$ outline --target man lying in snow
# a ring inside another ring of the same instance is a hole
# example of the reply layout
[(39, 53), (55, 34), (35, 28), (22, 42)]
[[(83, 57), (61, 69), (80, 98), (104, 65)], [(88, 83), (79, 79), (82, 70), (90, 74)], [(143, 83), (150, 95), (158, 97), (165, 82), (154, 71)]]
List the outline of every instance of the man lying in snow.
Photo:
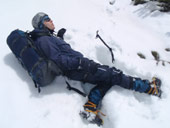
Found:
[(142, 93), (146, 93), (158, 96), (161, 96), (160, 84), (160, 80), (156, 78), (151, 82), (147, 80), (143, 80), (139, 78), (136, 78), (123, 74), (123, 72), (113, 67), (111, 68), (106, 65), (102, 65), (84, 57), (81, 53), (72, 49), (69, 44), (64, 41), (63, 36), (66, 30), (64, 29), (59, 30), (57, 35), (54, 34), (55, 27), (52, 21), (46, 13), (40, 12), (35, 15), (32, 20), (32, 24), (35, 29), (32, 31), (35, 44), (38, 50), (42, 52), (46, 57), (54, 62), (62, 71), (64, 76), (68, 77), (69, 79), (76, 80), (89, 83), (97, 85), (90, 91), (88, 96), (88, 100), (83, 107), (83, 109), (80, 113), (81, 116), (89, 121), (89, 122), (98, 124), (99, 126), (103, 124), (103, 120), (100, 118), (99, 113), (98, 106), (104, 96), (109, 89), (114, 85), (118, 85), (124, 88), (137, 91)]

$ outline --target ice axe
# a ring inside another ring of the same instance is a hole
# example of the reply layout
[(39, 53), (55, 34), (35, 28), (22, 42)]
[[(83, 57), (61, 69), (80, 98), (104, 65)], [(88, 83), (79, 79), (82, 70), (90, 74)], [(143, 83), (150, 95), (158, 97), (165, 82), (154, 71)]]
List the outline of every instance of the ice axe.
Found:
[(112, 58), (112, 64), (115, 59), (114, 58), (113, 49), (109, 47), (105, 41), (103, 40), (99, 34), (99, 33), (98, 29), (96, 32), (96, 39), (99, 38), (102, 42), (109, 50), (111, 54)]

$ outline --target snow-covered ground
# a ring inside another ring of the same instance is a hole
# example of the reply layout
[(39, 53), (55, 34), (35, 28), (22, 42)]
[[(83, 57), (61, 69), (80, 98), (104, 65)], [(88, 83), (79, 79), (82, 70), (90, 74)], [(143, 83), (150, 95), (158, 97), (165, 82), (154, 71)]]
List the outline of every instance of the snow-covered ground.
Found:
[[(1, 69), (0, 78), (1, 83), (0, 88), (0, 128), (97, 128), (97, 126), (92, 124), (88, 124), (81, 119), (79, 115), (80, 110), (87, 99), (82, 97), (76, 93), (67, 91), (63, 77), (59, 77), (50, 85), (42, 89), (42, 93), (38, 94), (37, 89), (35, 89), (31, 79), (25, 70), (20, 66), (8, 47), (6, 43), (6, 39), (10, 32), (17, 28), (25, 31), (32, 30), (31, 21), (33, 16), (38, 12), (45, 12), (52, 18), (57, 30), (63, 27), (67, 29), (65, 40), (75, 49), (82, 52), (86, 56), (98, 62), (119, 68), (129, 75), (136, 76), (150, 80), (154, 75), (162, 79), (162, 88), (163, 92), (162, 99), (152, 96), (131, 91), (115, 86), (111, 88), (104, 98), (102, 104), (102, 112), (108, 115), (104, 118), (104, 124), (103, 128), (152, 128), (169, 128), (170, 114), (170, 86), (169, 82), (170, 70), (170, 64), (166, 63), (164, 67), (160, 62), (157, 66), (150, 51), (157, 51), (161, 59), (170, 61), (170, 52), (165, 51), (165, 48), (170, 48), (170, 14), (157, 11), (153, 11), (153, 6), (149, 5), (132, 6), (131, 0), (47, 0), (31, 0), (27, 1), (19, 0), (1, 0), (0, 8), (1, 30), (1, 36), (0, 65)], [(107, 48), (102, 44), (100, 40), (95, 38), (97, 29), (103, 38), (114, 50), (115, 57), (116, 61), (112, 65), (110, 53)], [(82, 83), (75, 81), (69, 81), (71, 85), (80, 87)], [(145, 55), (146, 59), (142, 59), (136, 54), (140, 52)]]

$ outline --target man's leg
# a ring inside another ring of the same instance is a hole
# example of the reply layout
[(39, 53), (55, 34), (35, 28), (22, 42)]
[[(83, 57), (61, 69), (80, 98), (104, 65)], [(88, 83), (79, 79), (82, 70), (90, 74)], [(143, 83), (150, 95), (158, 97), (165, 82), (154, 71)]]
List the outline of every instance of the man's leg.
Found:
[(143, 80), (140, 78), (133, 77), (129, 76), (126, 75), (121, 72), (120, 74), (120, 78), (121, 78), (119, 82), (116, 82), (115, 77), (114, 79), (115, 74), (114, 70), (112, 76), (113, 80), (112, 78), (112, 84), (115, 84), (127, 89), (133, 90), (141, 93), (145, 93), (153, 95), (160, 97), (161, 97), (161, 94), (162, 92), (160, 88), (161, 84), (161, 80), (157, 78), (154, 77), (152, 80), (152, 82), (151, 82), (148, 80)]
[(149, 92), (151, 88), (148, 80), (141, 80), (140, 78), (136, 78), (129, 76), (125, 75), (122, 71), (118, 70), (115, 68), (109, 68), (109, 66), (99, 64), (94, 62), (87, 59), (85, 59), (85, 66), (82, 66), (81, 70), (70, 71), (67, 75), (70, 79), (77, 80), (89, 83), (96, 84), (97, 86), (92, 89), (88, 97), (89, 100), (88, 101), (84, 106), (84, 111), (81, 113), (83, 117), (90, 121), (88, 122), (96, 123), (99, 125), (100, 125), (104, 122), (102, 120), (98, 115), (98, 105), (108, 90), (114, 85), (118, 85), (124, 88), (133, 90), (141, 92)]
[[(99, 66), (97, 72), (93, 75), (97, 78), (101, 78), (100, 79), (95, 81), (98, 85), (92, 89), (88, 97), (88, 101), (84, 106), (84, 110), (80, 112), (81, 116), (86, 119), (90, 122), (95, 123), (99, 125), (103, 125), (103, 121), (100, 117), (98, 113), (100, 112), (98, 106), (102, 99), (106, 93), (112, 86), (113, 85), (118, 85), (124, 88), (134, 90), (142, 93), (142, 92), (159, 96), (161, 95), (160, 85), (159, 87), (161, 81), (160, 80), (155, 78), (152, 83), (149, 82), (148, 80), (143, 80), (139, 78), (135, 78), (124, 74), (119, 70), (118, 70), (115, 68), (109, 68), (106, 66)], [(155, 87), (150, 87), (152, 86), (150, 85), (154, 83), (155, 85)], [(87, 80), (90, 80), (88, 78), (87, 76)], [(101, 83), (103, 84), (98, 84)], [(156, 92), (158, 93), (155, 93)]]
[[(83, 61), (82, 59), (82, 63), (84, 63), (81, 70), (70, 71), (68, 75), (67, 75), (70, 79), (77, 80), (81, 81), (98, 85), (98, 87), (94, 88), (91, 92), (89, 96), (90, 99), (93, 99), (92, 96), (93, 98), (95, 93), (96, 95), (96, 97), (101, 97), (94, 103), (99, 103), (107, 91), (111, 86), (116, 85), (120, 86), (124, 88), (136, 91), (143, 93), (155, 94), (156, 90), (154, 86), (153, 88), (151, 85), (153, 82), (151, 83), (147, 80), (143, 80), (139, 78), (132, 77), (124, 74), (123, 73), (122, 71), (115, 68), (114, 67), (110, 68), (109, 66), (103, 65), (98, 64), (93, 61), (86, 58)], [(157, 94), (158, 96), (161, 94)], [(101, 87), (100, 88), (100, 89), (97, 88)], [(156, 81), (158, 81), (157, 79)]]
[(90, 91), (88, 98), (88, 100), (80, 114), (81, 114), (81, 116), (89, 121), (89, 122), (94, 123), (98, 125), (102, 125), (103, 124), (103, 120), (98, 116), (99, 110), (98, 111), (98, 106), (102, 99), (106, 93), (111, 87), (112, 86), (111, 81), (111, 72), (108, 70), (110, 70), (108, 66), (98, 64), (93, 61), (86, 59), (85, 58), (86, 62), (82, 62), (86, 64), (87, 65), (83, 66), (80, 70), (77, 70), (71, 71), (67, 73), (67, 77), (68, 77), (73, 80), (76, 80), (93, 84), (97, 85)]

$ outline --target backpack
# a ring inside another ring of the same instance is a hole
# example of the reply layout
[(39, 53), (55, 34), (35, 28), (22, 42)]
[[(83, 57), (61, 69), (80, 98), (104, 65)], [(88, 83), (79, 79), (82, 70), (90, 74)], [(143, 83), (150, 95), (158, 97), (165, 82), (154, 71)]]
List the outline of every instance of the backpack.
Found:
[(40, 89), (40, 88), (49, 84), (55, 79), (55, 77), (62, 74), (61, 70), (58, 67), (53, 61), (48, 59), (42, 55), (40, 51), (36, 48), (34, 42), (31, 37), (31, 34), (27, 32), (22, 31), (18, 29), (15, 30), (10, 33), (10, 34), (7, 38), (7, 43), (9, 47), (20, 63), (26, 70), (32, 79), (35, 85), (38, 89), (38, 92), (42, 91)]

